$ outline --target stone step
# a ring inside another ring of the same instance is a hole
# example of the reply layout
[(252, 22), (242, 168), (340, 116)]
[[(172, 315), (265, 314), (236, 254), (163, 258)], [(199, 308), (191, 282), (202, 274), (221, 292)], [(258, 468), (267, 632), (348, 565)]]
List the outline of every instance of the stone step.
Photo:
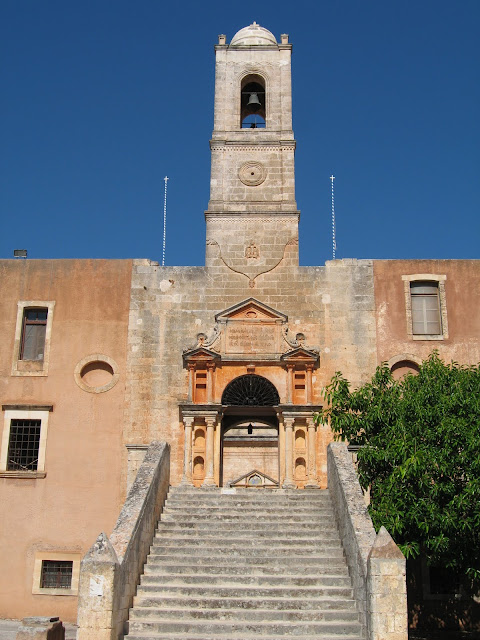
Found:
[(280, 509), (299, 508), (303, 508), (307, 507), (314, 508), (332, 508), (329, 496), (321, 496), (317, 499), (292, 500), (283, 498), (279, 499), (274, 498), (258, 500), (240, 497), (228, 496), (222, 496), (216, 499), (210, 498), (193, 498), (183, 499), (179, 497), (168, 498), (168, 506), (173, 507), (183, 506), (184, 507), (206, 507), (217, 506), (229, 508), (233, 506), (243, 509), (248, 507), (273, 506)]
[(226, 522), (253, 523), (267, 521), (273, 526), (286, 523), (294, 524), (300, 520), (310, 525), (316, 525), (332, 517), (329, 513), (322, 515), (321, 513), (309, 514), (306, 516), (286, 514), (283, 515), (272, 512), (267, 514), (261, 512), (253, 514), (248, 512), (243, 513), (233, 512), (229, 514), (215, 513), (202, 515), (201, 510), (198, 514), (188, 513), (180, 514), (169, 512), (164, 512), (161, 517), (163, 521), (174, 521), (178, 523), (185, 522), (194, 522), (200, 518), (205, 522)]
[[(305, 569), (306, 572), (313, 567), (322, 567), (328, 564), (332, 560), (336, 561), (343, 560), (343, 550), (340, 548), (325, 550), (323, 554), (319, 551), (314, 555), (310, 555), (270, 556), (261, 555), (257, 556), (252, 554), (228, 556), (228, 566), (257, 567), (266, 566), (270, 568), (275, 567), (282, 569), (285, 571), (290, 567), (301, 569)], [(190, 556), (184, 561), (191, 565), (202, 566), (208, 566), (214, 564), (218, 559), (218, 553), (214, 557), (207, 555)], [(172, 561), (172, 555), (169, 553), (158, 553), (152, 550), (148, 558), (147, 564), (167, 564)], [(182, 560), (183, 554), (179, 555), (179, 563)], [(226, 557), (222, 557), (222, 562), (226, 563)]]
[[(240, 634), (235, 633), (221, 634), (214, 634), (216, 635), (202, 633), (168, 632), (157, 633), (149, 632), (141, 632), (140, 634), (136, 633), (127, 634), (128, 640), (258, 640), (258, 636), (255, 632), (252, 634), (244, 632)], [(360, 635), (330, 634), (331, 633), (321, 634), (317, 634), (311, 635), (295, 635), (295, 640), (364, 640), (364, 636)], [(261, 636), (261, 640), (278, 640), (278, 636), (267, 634)]]
[(329, 493), (319, 490), (301, 493), (282, 494), (271, 492), (251, 492), (231, 494), (220, 494), (216, 492), (210, 492), (200, 493), (194, 492), (186, 494), (182, 494), (169, 492), (167, 498), (172, 503), (191, 503), (212, 504), (216, 503), (223, 504), (267, 504), (271, 503), (280, 505), (295, 504), (330, 504), (331, 500)]
[[(157, 585), (150, 585), (141, 583), (137, 589), (137, 596), (157, 594), (164, 596), (168, 595), (177, 596), (185, 596), (198, 597), (200, 588), (204, 596), (208, 597), (225, 598), (223, 597), (287, 598), (291, 597), (292, 590), (285, 587), (262, 587), (256, 588), (254, 593), (247, 587), (242, 589), (239, 585), (231, 586), (217, 586), (206, 583), (194, 586), (180, 585), (176, 586), (172, 585), (160, 587)], [(299, 587), (295, 589), (295, 598), (301, 598), (335, 597), (344, 598), (352, 598), (352, 588), (350, 586)]]
[(315, 544), (297, 544), (293, 542), (288, 545), (288, 541), (271, 544), (262, 540), (257, 545), (249, 544), (233, 544), (225, 546), (224, 544), (217, 544), (214, 540), (211, 545), (175, 545), (175, 541), (170, 541), (170, 543), (154, 541), (151, 547), (151, 554), (169, 554), (173, 557), (180, 556), (197, 556), (208, 556), (206, 557), (219, 556), (226, 558), (231, 557), (252, 556), (256, 557), (293, 555), (297, 556), (310, 556), (313, 554), (334, 550), (342, 552), (341, 543), (337, 540), (335, 541), (325, 541), (321, 545)]
[[(158, 529), (156, 530), (155, 537), (159, 538), (170, 537), (187, 538), (189, 539), (197, 537), (206, 540), (212, 538), (218, 538), (219, 534), (218, 530), (206, 529), (195, 527), (167, 526), (174, 523), (159, 523)], [(328, 528), (324, 525), (320, 531), (316, 526), (313, 530), (307, 529), (296, 530), (292, 525), (291, 530), (287, 530), (282, 526), (282, 535), (296, 539), (321, 540), (325, 537), (336, 537), (338, 540), (338, 533), (332, 524)], [(259, 537), (267, 539), (277, 539), (279, 535), (278, 531), (273, 531), (270, 527), (266, 526), (262, 528), (250, 529), (244, 529), (234, 525), (227, 527), (222, 527), (221, 532), (222, 538), (229, 539), (233, 534), (251, 537)]]
[(128, 629), (135, 633), (162, 633), (166, 632), (187, 633), (191, 634), (196, 632), (204, 635), (233, 634), (256, 634), (261, 637), (266, 634), (282, 636), (296, 637), (303, 634), (323, 634), (328, 633), (333, 635), (358, 636), (360, 629), (359, 622), (318, 621), (298, 622), (293, 626), (290, 621), (262, 622), (233, 621), (228, 622), (213, 620), (203, 622), (190, 620), (186, 622), (172, 618), (159, 621), (151, 620), (130, 620)]
[(338, 575), (349, 575), (343, 557), (333, 558), (326, 556), (313, 564), (309, 561), (304, 562), (305, 566), (296, 564), (290, 567), (282, 563), (276, 567), (267, 564), (263, 565), (258, 562), (252, 565), (227, 563), (217, 564), (213, 560), (211, 563), (193, 564), (187, 561), (183, 564), (169, 562), (166, 557), (158, 556), (154, 560), (148, 559), (144, 569), (146, 574), (150, 573), (158, 575), (205, 575), (208, 582), (207, 577), (216, 575), (249, 577), (262, 576), (290, 578), (318, 575), (323, 572)]
[[(281, 527), (281, 533), (293, 535), (297, 533), (306, 535), (333, 531), (337, 531), (334, 521), (330, 517), (321, 522), (305, 523), (300, 520), (296, 522), (291, 522), (283, 523)], [(230, 531), (242, 531), (249, 535), (254, 535), (255, 531), (262, 531), (278, 538), (279, 523), (277, 522), (258, 520), (254, 522), (223, 522), (220, 530), (227, 533)], [(218, 532), (218, 528), (212, 528), (212, 523), (208, 521), (198, 520), (179, 522), (173, 520), (163, 520), (158, 523), (157, 531), (195, 531), (202, 532), (209, 531)]]
[(278, 488), (265, 489), (253, 488), (245, 488), (213, 487), (207, 488), (188, 486), (183, 487), (179, 486), (173, 487), (169, 489), (168, 497), (178, 496), (217, 497), (217, 498), (232, 497), (245, 497), (253, 499), (257, 499), (281, 497), (291, 499), (303, 499), (307, 496), (329, 496), (329, 489), (317, 489), (319, 488), (294, 490)]
[[(200, 521), (178, 523), (174, 520), (169, 521), (159, 522), (156, 532), (162, 535), (169, 534), (189, 535), (192, 534), (206, 536), (218, 536), (218, 529), (212, 529), (210, 523)], [(283, 535), (289, 535), (296, 538), (301, 537), (321, 536), (324, 532), (338, 536), (338, 532), (332, 517), (323, 522), (312, 526), (300, 526), (298, 522), (287, 524), (283, 524), (281, 530)], [(270, 522), (264, 522), (258, 522), (246, 523), (228, 522), (223, 525), (221, 531), (223, 533), (235, 532), (240, 530), (250, 536), (260, 535), (274, 538), (278, 538), (278, 532), (272, 529)]]
[(190, 586), (207, 584), (221, 586), (237, 586), (239, 585), (261, 587), (261, 586), (310, 587), (338, 586), (349, 587), (351, 583), (348, 573), (343, 575), (323, 575), (316, 577), (312, 576), (308, 577), (290, 576), (227, 576), (223, 575), (219, 576), (191, 575), (193, 574), (181, 575), (167, 575), (155, 572), (150, 569), (143, 574), (140, 585), (179, 586), (186, 585)]
[(253, 610), (261, 609), (268, 610), (302, 610), (306, 611), (333, 610), (337, 611), (350, 610), (357, 611), (355, 601), (350, 598), (330, 597), (326, 596), (308, 599), (302, 598), (296, 598), (292, 595), (288, 598), (279, 598), (271, 597), (253, 598), (250, 592), (244, 597), (225, 597), (221, 598), (209, 597), (199, 593), (196, 597), (175, 596), (153, 593), (145, 595), (137, 595), (134, 599), (135, 606), (169, 610), (177, 608), (187, 609), (191, 608), (200, 609), (230, 609)]
[(331, 515), (331, 508), (328, 504), (316, 505), (308, 504), (276, 505), (269, 503), (261, 504), (257, 503), (236, 505), (235, 503), (229, 504), (216, 504), (202, 505), (200, 502), (195, 505), (186, 505), (182, 503), (176, 504), (171, 504), (167, 502), (162, 513), (183, 514), (205, 515), (216, 514), (228, 515), (232, 513), (256, 515), (259, 513), (265, 514), (300, 515), (318, 514), (327, 515)]
[(237, 608), (231, 609), (186, 608), (154, 609), (140, 604), (135, 606), (129, 620), (170, 620), (175, 619), (184, 621), (188, 620), (203, 621), (232, 620), (256, 622), (267, 622), (288, 621), (292, 622), (303, 621), (319, 622), (324, 621), (337, 621), (340, 614), (343, 622), (358, 622), (358, 614), (355, 609), (347, 610), (338, 610), (334, 609), (324, 610), (294, 610), (286, 609), (279, 611), (275, 609), (264, 609), (246, 610)]

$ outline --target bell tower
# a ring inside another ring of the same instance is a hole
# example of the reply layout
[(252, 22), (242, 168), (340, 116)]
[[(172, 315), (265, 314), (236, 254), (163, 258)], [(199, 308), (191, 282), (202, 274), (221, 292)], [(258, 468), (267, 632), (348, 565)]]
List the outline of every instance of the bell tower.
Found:
[(211, 169), (210, 198), (206, 214), (207, 232), (207, 267), (221, 262), (250, 278), (250, 286), (254, 286), (255, 275), (271, 269), (283, 255), (287, 246), (290, 264), (298, 262), (298, 226), (299, 214), (295, 199), (294, 157), (295, 143), (292, 127), (291, 64), (291, 46), (286, 35), (282, 35), (280, 44), (271, 32), (255, 23), (238, 31), (228, 45), (224, 35), (220, 35), (216, 47), (214, 127), (211, 143)]

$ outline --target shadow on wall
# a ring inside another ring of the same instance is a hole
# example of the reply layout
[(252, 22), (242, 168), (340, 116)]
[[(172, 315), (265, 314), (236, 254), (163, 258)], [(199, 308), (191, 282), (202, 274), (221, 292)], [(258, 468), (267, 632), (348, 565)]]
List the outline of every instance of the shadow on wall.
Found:
[[(417, 630), (419, 634), (413, 633), (408, 637), (429, 640), (458, 640), (462, 639), (480, 640), (480, 594), (467, 593), (465, 589), (456, 585), (443, 574), (439, 575), (424, 565), (420, 559), (407, 561), (407, 591), (409, 615), (409, 625), (412, 630)], [(424, 629), (426, 635), (421, 634)]]

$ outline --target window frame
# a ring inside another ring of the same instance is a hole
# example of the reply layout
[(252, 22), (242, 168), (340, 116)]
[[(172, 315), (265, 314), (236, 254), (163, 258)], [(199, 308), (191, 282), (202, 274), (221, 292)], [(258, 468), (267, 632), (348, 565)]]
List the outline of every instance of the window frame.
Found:
[[(445, 287), (446, 275), (432, 274), (412, 274), (402, 276), (404, 287), (406, 314), (407, 334), (412, 340), (423, 341), (443, 340), (449, 338)], [(437, 334), (413, 334), (413, 327), (412, 302), (411, 283), (426, 282), (435, 284), (438, 289), (439, 312), (441, 328), (441, 333)]]
[[(74, 596), (78, 595), (78, 590), (80, 570), (81, 553), (75, 553), (53, 552), (50, 551), (46, 552), (36, 552), (35, 554), (33, 575), (32, 594), (37, 595), (68, 596)], [(43, 561), (49, 561), (72, 562), (72, 577), (70, 589), (62, 588), (56, 588), (42, 587), (42, 571)]]
[[(45, 463), (46, 445), (48, 430), (49, 415), (53, 408), (52, 406), (44, 406), (32, 407), (3, 405), (4, 415), (4, 424), (0, 452), (0, 477), (27, 478), (46, 478)], [(40, 420), (40, 434), (37, 469), (29, 471), (13, 470), (7, 470), (8, 462), (8, 454), (10, 442), (11, 421), (16, 419), (25, 420)]]
[[(48, 375), (53, 316), (55, 301), (29, 300), (23, 300), (17, 302), (17, 315), (14, 342), (14, 349), (11, 376), (46, 376)], [(25, 314), (30, 309), (47, 309), (47, 314), (45, 334), (44, 355), (43, 360), (26, 360), (22, 359), (24, 329), (25, 323)]]

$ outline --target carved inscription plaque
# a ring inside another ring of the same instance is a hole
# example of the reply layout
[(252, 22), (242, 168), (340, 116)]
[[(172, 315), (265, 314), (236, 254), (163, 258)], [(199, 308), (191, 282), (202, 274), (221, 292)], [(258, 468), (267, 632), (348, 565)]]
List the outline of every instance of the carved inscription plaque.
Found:
[(258, 353), (275, 353), (276, 349), (276, 328), (274, 324), (264, 325), (257, 323), (227, 323), (226, 340), (226, 352), (232, 354), (250, 354), (254, 355)]

